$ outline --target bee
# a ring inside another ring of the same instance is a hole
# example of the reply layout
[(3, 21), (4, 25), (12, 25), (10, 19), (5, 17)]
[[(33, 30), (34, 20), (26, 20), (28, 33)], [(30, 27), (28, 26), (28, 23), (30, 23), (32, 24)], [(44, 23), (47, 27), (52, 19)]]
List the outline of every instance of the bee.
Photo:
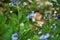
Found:
[(39, 27), (43, 27), (42, 26), (44, 23), (43, 16), (40, 12), (36, 11), (38, 12), (35, 12), (35, 14), (33, 18), (32, 19), (33, 22), (36, 22), (33, 24)]

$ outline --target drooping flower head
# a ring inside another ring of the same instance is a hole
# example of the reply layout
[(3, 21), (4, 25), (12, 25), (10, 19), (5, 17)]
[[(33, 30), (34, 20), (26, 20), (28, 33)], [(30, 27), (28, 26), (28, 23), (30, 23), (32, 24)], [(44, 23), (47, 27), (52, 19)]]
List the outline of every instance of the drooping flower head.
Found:
[(34, 15), (34, 11), (32, 11), (28, 16), (27, 14), (26, 18), (30, 18), (34, 17), (35, 13)]
[(54, 24), (50, 27), (55, 30), (56, 28), (56, 24)]
[(22, 6), (26, 6), (28, 4), (26, 2), (22, 2)]
[(14, 5), (17, 5), (18, 4), (18, 0), (12, 0), (12, 2), (10, 2)]
[(40, 36), (40, 40), (45, 40), (50, 37), (50, 34), (48, 32), (47, 34)]
[(13, 34), (12, 35), (12, 40), (17, 40), (18, 39), (18, 35), (19, 34), (15, 33)]

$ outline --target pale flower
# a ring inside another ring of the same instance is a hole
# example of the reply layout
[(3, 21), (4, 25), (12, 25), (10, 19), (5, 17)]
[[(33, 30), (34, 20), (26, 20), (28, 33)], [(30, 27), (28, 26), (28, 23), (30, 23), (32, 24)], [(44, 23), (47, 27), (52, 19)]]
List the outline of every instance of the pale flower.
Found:
[(37, 21), (38, 25), (42, 26), (44, 23), (43, 21)]
[(18, 39), (18, 35), (19, 34), (15, 33), (13, 34), (12, 35), (12, 40), (17, 40)]
[(10, 13), (13, 13), (13, 11), (10, 11)]
[(45, 36), (45, 40), (46, 39), (51, 36), (50, 35), (48, 32)]
[(26, 39), (29, 40), (30, 40), (30, 38)]
[(24, 23), (22, 23), (19, 25), (23, 27), (24, 25)]
[(40, 34), (42, 33), (42, 30), (41, 30), (37, 33)]
[(32, 2), (32, 0), (27, 0), (30, 2)]
[(23, 1), (22, 6), (26, 6), (27, 4), (28, 3), (24, 2)]

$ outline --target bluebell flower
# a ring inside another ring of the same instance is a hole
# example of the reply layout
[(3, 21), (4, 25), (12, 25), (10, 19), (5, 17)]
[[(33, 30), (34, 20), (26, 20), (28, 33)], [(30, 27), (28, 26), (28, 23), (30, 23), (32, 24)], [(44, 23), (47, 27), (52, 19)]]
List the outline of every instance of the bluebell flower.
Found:
[(34, 12), (30, 13), (30, 14), (26, 16), (26, 18), (30, 18), (34, 17), (35, 13), (34, 15)]
[(41, 30), (37, 33), (40, 34), (42, 33), (42, 30)]
[(47, 13), (47, 17), (50, 18), (50, 13)]
[(47, 40), (45, 39), (39, 39), (42, 40)]
[(24, 6), (28, 4), (26, 2), (22, 2), (22, 6)]
[(55, 30), (56, 28), (56, 24), (54, 24), (50, 27)]
[(30, 40), (30, 38), (26, 39), (29, 40)]
[(19, 34), (15, 33), (13, 34), (12, 35), (12, 40), (17, 40), (18, 39), (18, 35)]
[(45, 39), (39, 39), (42, 40), (47, 40)]
[(58, 17), (55, 17), (55, 20), (58, 20)]
[(50, 34), (48, 32), (47, 34), (40, 36), (40, 40), (46, 40), (49, 36), (50, 38)]
[(54, 11), (53, 15), (54, 17), (57, 16), (57, 11)]
[(56, 2), (52, 1), (53, 6), (57, 6), (59, 4)]
[(47, 39), (50, 35), (48, 32), (45, 36), (45, 39)]
[(57, 13), (54, 13), (53, 15), (54, 17), (57, 16)]
[(57, 11), (54, 11), (53, 18), (56, 20), (58, 20), (58, 16)]
[(43, 36), (40, 36), (40, 40), (46, 40), (45, 37), (45, 35), (41, 35)]
[(18, 4), (18, 0), (12, 0), (12, 2), (10, 2), (14, 5), (17, 5)]
[(56, 29), (56, 24), (53, 24), (54, 30)]

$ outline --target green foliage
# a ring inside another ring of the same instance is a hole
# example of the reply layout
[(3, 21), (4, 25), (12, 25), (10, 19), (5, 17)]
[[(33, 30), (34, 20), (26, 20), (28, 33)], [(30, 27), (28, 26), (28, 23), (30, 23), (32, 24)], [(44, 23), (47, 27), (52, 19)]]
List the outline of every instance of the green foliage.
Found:
[[(28, 38), (32, 40), (39, 40), (39, 39), (42, 34), (46, 34), (47, 32), (50, 33), (50, 34), (55, 36), (55, 37), (51, 39), (51, 37), (48, 38), (48, 40), (59, 40), (60, 38), (60, 36), (57, 37), (56, 38), (56, 34), (59, 34), (60, 35), (60, 30), (59, 32), (60, 28), (60, 20), (54, 21), (56, 20), (49, 21), (51, 22), (47, 21), (45, 22), (47, 23), (42, 26), (42, 30), (43, 30), (41, 35), (38, 35), (38, 31), (39, 32), (41, 28), (40, 28), (36, 26), (35, 26), (33, 22), (29, 21), (30, 20), (26, 18), (26, 15), (30, 13), (28, 12), (34, 11), (32, 10), (36, 11), (36, 9), (40, 8), (38, 9), (43, 11), (46, 10), (50, 7), (44, 6), (40, 6), (39, 8), (36, 2), (37, 1), (35, 1), (31, 3), (30, 4), (30, 5), (24, 6), (20, 6), (22, 5), (18, 4), (15, 6), (9, 5), (9, 3), (5, 3), (1, 2), (0, 4), (3, 4), (3, 7), (1, 7), (0, 14), (0, 36), (1, 34), (0, 38), (1, 36), (0, 40), (11, 40), (11, 37), (13, 33), (17, 32), (19, 36), (18, 35), (18, 40), (27, 40)], [(57, 25), (57, 26), (56, 30), (51, 29), (50, 26), (53, 24), (56, 23)], [(19, 0), (19, 2), (25, 2), (23, 1), (28, 2), (27, 0), (26, 0)], [(22, 27), (21, 28), (20, 23), (24, 23), (24, 26)], [(30, 29), (29, 30), (30, 27), (28, 26), (32, 25), (34, 26)], [(60, 14), (60, 10), (57, 10), (58, 14)], [(13, 12), (14, 13), (10, 13), (11, 9)], [(56, 1), (59, 2), (60, 2), (59, 0)], [(38, 28), (37, 30), (35, 29)], [(52, 0), (48, 0), (50, 1)], [(28, 7), (30, 6), (30, 8)], [(21, 8), (21, 9), (20, 10), (20, 8)], [(16, 12), (17, 12), (17, 13), (16, 14)], [(44, 13), (45, 12), (43, 12), (43, 13)], [(54, 33), (55, 33), (55, 34), (54, 35)]]

